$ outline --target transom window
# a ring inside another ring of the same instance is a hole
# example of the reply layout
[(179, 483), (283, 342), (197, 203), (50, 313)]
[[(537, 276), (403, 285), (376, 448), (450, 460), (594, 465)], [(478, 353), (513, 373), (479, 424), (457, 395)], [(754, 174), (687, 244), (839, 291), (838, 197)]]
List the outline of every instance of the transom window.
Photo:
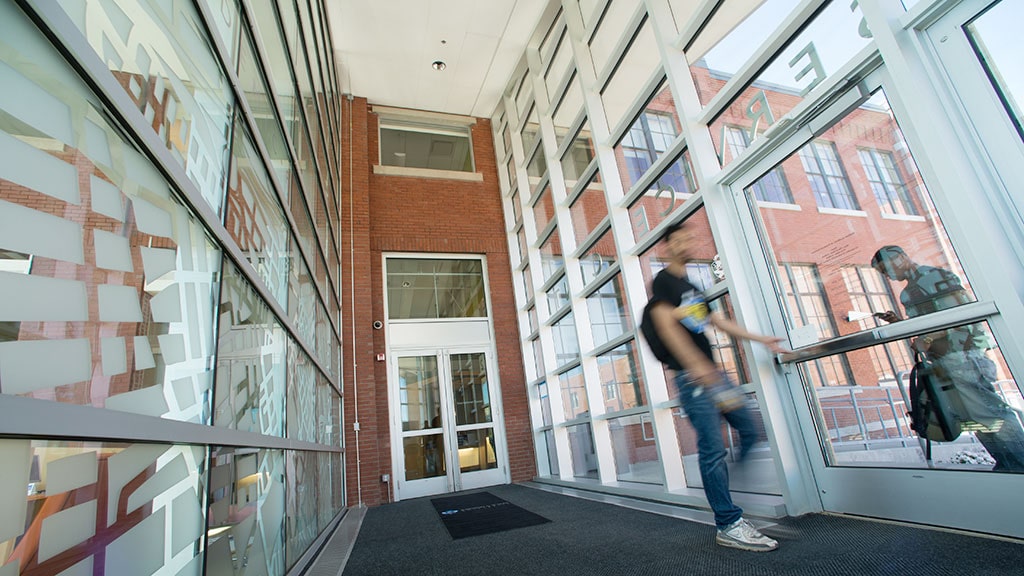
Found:
[(467, 172), (474, 172), (474, 167), (470, 134), (468, 127), (438, 125), (382, 118), (380, 122), (380, 165), (389, 166)]
[(487, 317), (482, 261), (477, 259), (435, 259), (387, 258), (386, 263), (386, 277), (389, 319), (421, 319)]

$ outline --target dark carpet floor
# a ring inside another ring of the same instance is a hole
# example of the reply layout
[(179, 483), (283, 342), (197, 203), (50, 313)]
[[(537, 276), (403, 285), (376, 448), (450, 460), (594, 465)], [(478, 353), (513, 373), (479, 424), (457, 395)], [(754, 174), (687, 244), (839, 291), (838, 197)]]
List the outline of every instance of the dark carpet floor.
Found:
[(854, 576), (881, 575), (945, 576), (990, 575), (1024, 575), (1024, 544), (830, 515), (809, 515), (781, 520), (763, 531), (781, 542), (779, 550), (769, 553), (752, 553), (715, 546), (712, 526), (515, 485), (489, 487), (486, 491), (552, 521), (543, 524), (455, 540), (451, 539), (429, 497), (375, 507), (368, 510), (343, 576), (493, 575), (614, 576), (706, 575), (711, 576), (762, 575)]

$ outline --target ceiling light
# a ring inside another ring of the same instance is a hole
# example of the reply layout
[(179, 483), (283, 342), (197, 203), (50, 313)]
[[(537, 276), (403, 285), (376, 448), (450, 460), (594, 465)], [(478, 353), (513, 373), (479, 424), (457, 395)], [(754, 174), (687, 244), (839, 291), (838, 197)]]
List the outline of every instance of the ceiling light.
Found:
[(436, 60), (438, 61), (434, 61), (431, 65), (433, 69), (438, 71), (442, 71), (446, 69), (446, 65), (444, 61)]

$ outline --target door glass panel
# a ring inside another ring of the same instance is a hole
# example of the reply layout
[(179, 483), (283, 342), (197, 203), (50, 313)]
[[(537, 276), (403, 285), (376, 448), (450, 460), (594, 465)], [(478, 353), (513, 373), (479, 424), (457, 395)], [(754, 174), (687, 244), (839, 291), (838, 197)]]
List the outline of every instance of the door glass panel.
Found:
[(1021, 107), (1021, 100), (1024, 96), (1024, 68), (1019, 65), (1018, 56), (1024, 49), (1024, 41), (1019, 34), (1019, 23), (1024, 15), (1024, 7), (1018, 2), (1004, 0), (994, 5), (965, 27), (967, 35), (981, 63), (1020, 135), (1024, 138), (1024, 114)]
[(423, 430), (441, 427), (441, 408), (436, 356), (398, 358), (398, 381), (403, 431)]
[(877, 467), (930, 467), (925, 459), (924, 442), (911, 429), (907, 414), (910, 410), (908, 377), (912, 366), (913, 347), (925, 348), (933, 367), (932, 380), (943, 392), (943, 403), (962, 431), (952, 442), (932, 442), (932, 467), (984, 471), (1024, 471), (1024, 428), (1020, 425), (1024, 401), (986, 321), (928, 333), (916, 337), (848, 352), (837, 357), (851, 368), (852, 382), (847, 386), (826, 388), (814, 375), (818, 369), (814, 361), (798, 364), (800, 373), (811, 390), (817, 403), (817, 425), (830, 465)]
[(405, 476), (406, 481), (444, 476), (447, 474), (444, 455), (442, 433), (423, 436), (416, 436), (403, 438), (404, 452)]
[(493, 469), (497, 469), (493, 428), (461, 431), (457, 433), (459, 466), (462, 473)]
[[(835, 337), (871, 329), (899, 319), (926, 314), (976, 300), (882, 89), (868, 100), (745, 189), (748, 203), (757, 211), (775, 261), (778, 288), (788, 315), (793, 347), (800, 347)], [(840, 357), (813, 361), (810, 379), (816, 385), (853, 384), (850, 365)], [(792, 204), (761, 201), (758, 190), (781, 175), (790, 185)]]
[[(453, 398), (457, 425), (487, 423), (492, 421), (491, 405), (485, 353), (473, 353), (471, 354), (455, 354), (450, 357), (452, 381)], [(463, 441), (460, 435), (460, 448)]]

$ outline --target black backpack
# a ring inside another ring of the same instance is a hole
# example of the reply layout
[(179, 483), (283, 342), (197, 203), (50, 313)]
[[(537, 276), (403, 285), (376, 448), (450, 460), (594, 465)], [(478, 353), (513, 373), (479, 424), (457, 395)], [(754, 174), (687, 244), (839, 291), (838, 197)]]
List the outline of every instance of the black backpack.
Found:
[(935, 377), (932, 363), (921, 354), (917, 352), (915, 365), (911, 371), (909, 380), (910, 418), (912, 430), (920, 437), (926, 440), (926, 459), (931, 460), (931, 441), (950, 442), (957, 439), (961, 433), (961, 425), (951, 409), (949, 395), (955, 394), (954, 385)]

